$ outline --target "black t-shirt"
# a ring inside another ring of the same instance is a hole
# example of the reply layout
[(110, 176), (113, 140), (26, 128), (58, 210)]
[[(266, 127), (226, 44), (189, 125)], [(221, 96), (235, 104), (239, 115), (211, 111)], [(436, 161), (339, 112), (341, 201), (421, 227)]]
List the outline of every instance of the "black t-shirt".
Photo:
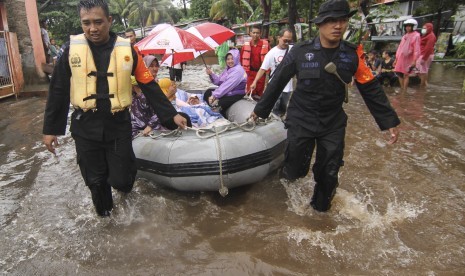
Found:
[(394, 60), (392, 58), (388, 61), (390, 62), (386, 62), (386, 60), (383, 60), (381, 63), (381, 68), (387, 70), (393, 70), (394, 68), (393, 64)]

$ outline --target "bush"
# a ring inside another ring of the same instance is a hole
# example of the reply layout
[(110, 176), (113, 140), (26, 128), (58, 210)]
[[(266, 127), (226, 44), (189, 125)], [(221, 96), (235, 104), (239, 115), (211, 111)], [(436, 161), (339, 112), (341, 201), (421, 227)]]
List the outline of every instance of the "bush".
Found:
[(461, 42), (461, 43), (456, 44), (453, 51), (453, 57), (456, 58), (461, 59), (465, 59), (465, 42)]

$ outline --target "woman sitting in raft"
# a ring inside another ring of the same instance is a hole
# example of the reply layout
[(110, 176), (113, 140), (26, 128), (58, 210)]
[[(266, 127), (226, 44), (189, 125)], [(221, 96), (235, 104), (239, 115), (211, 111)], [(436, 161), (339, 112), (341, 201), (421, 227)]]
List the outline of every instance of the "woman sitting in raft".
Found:
[[(176, 124), (167, 122), (161, 123), (158, 118), (154, 111), (148, 103), (144, 95), (138, 85), (134, 77), (131, 77), (133, 87), (132, 85), (133, 98), (131, 106), (131, 114), (132, 136), (133, 139), (140, 135), (147, 136), (154, 130), (160, 129), (165, 130), (169, 129), (172, 130), (177, 128)], [(192, 125), (188, 115), (181, 112), (178, 113), (187, 119), (187, 124), (190, 128)]]
[(171, 102), (176, 109), (178, 111), (182, 114), (187, 114), (189, 117), (194, 127), (204, 127), (222, 117), (220, 113), (213, 112), (209, 106), (199, 100), (199, 99), (195, 94), (191, 94), (177, 88), (176, 83), (167, 78), (158, 80), (160, 87), (167, 97)]
[(210, 105), (213, 109), (218, 108), (218, 111), (224, 116), (227, 109), (236, 102), (243, 98), (245, 94), (246, 82), (246, 75), (245, 71), (239, 62), (240, 56), (239, 50), (235, 49), (231, 49), (226, 56), (226, 62), (227, 68), (218, 76), (213, 73), (211, 69), (207, 68), (206, 71), (210, 78), (213, 84), (220, 86), (214, 90), (207, 90), (204, 94), (204, 101)]

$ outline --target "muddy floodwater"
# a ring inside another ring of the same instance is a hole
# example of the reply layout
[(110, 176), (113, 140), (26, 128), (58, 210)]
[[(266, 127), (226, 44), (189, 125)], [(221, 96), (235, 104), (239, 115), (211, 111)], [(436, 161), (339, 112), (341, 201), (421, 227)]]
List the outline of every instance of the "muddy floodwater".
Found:
[[(46, 151), (41, 142), (45, 97), (0, 100), (0, 272), (9, 275), (465, 275), (465, 95), (462, 90), (465, 71), (433, 63), (430, 85), (425, 89), (413, 86), (406, 93), (397, 93), (393, 88), (385, 91), (402, 120), (400, 141), (394, 145), (387, 145), (389, 134), (380, 132), (357, 91), (351, 89), (349, 103), (345, 107), (349, 116), (344, 163), (340, 173), (340, 184), (331, 209), (328, 213), (316, 213), (309, 205), (313, 184), (311, 175), (292, 184), (281, 182), (274, 173), (259, 183), (234, 189), (224, 198), (216, 192), (178, 192), (142, 179), (136, 181), (134, 191), (127, 196), (114, 192), (115, 208), (110, 218), (100, 218), (95, 215), (89, 192), (83, 182), (76, 162), (74, 144), (69, 134), (59, 138), (58, 156), (54, 157)], [(184, 72), (181, 89), (201, 89), (210, 86), (203, 65), (189, 65)], [(169, 74), (164, 68), (160, 73), (162, 77)]]

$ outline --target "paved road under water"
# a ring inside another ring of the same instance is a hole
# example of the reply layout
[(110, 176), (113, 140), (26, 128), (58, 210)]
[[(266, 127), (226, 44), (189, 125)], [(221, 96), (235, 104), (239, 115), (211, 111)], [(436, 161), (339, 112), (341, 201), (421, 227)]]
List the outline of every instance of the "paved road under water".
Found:
[[(357, 91), (351, 91), (350, 102), (346, 107), (349, 118), (344, 166), (340, 174), (340, 184), (331, 210), (327, 213), (315, 213), (308, 205), (312, 191), (311, 176), (292, 184), (281, 183), (275, 174), (256, 184), (231, 190), (225, 199), (217, 193), (184, 193), (164, 188), (139, 178), (133, 192), (125, 197), (115, 192), (115, 208), (111, 218), (102, 219), (95, 215), (88, 190), (83, 183), (75, 159), (74, 143), (68, 135), (61, 138), (58, 157), (52, 157), (40, 143), (45, 98), (8, 99), (0, 102), (0, 272), (12, 275), (348, 275), (463, 275), (465, 268), (465, 182), (465, 95), (461, 90), (465, 72), (435, 64), (428, 89), (413, 87), (403, 94), (397, 94), (391, 89), (385, 90), (402, 121), (400, 142), (395, 145), (386, 145), (388, 135), (379, 131)], [(209, 85), (201, 66), (190, 66), (184, 73), (183, 88), (201, 88)]]

